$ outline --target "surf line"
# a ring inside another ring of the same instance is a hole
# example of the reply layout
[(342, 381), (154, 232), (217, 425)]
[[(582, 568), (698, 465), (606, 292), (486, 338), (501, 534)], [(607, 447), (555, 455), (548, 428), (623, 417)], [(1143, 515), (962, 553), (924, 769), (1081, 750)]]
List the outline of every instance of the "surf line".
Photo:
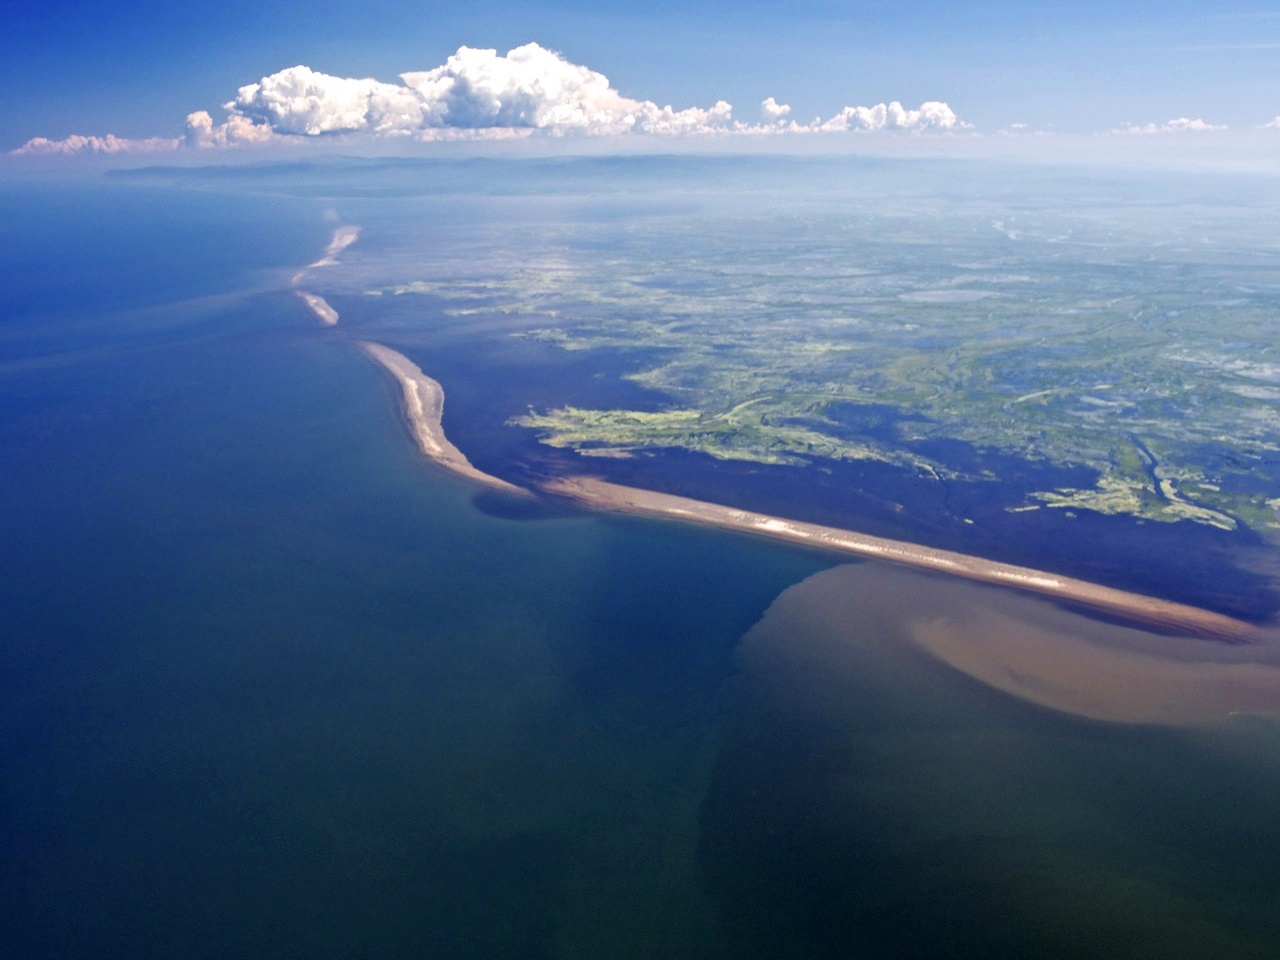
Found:
[(323, 297), (301, 289), (300, 285), (308, 272), (312, 270), (335, 265), (340, 254), (358, 239), (362, 228), (356, 225), (345, 225), (336, 229), (321, 258), (297, 271), (291, 281), (297, 295), (319, 320), (322, 325), (333, 326), (339, 322), (339, 314)]
[[(1252, 624), (1194, 606), (1142, 595), (1048, 572), (828, 526), (776, 517), (703, 501), (610, 483), (593, 476), (551, 478), (538, 484), (538, 491), (596, 511), (672, 520), (730, 530), (850, 556), (875, 559), (1036, 594), (1142, 624), (1182, 634), (1238, 644), (1257, 642), (1262, 633)], [(404, 355), (375, 342), (359, 341), (360, 349), (395, 378), (402, 391), (401, 412), (421, 453), (444, 468), (485, 487), (528, 498), (534, 493), (475, 468), (461, 451), (446, 438), (442, 426), (444, 389)]]
[(478, 469), (468, 459), (445, 435), (442, 425), (444, 390), (438, 382), (424, 374), (418, 366), (402, 354), (383, 345), (368, 341), (358, 341), (358, 346), (374, 361), (393, 377), (401, 390), (401, 413), (420, 453), (449, 471), (490, 489), (527, 499), (534, 496), (529, 491)]

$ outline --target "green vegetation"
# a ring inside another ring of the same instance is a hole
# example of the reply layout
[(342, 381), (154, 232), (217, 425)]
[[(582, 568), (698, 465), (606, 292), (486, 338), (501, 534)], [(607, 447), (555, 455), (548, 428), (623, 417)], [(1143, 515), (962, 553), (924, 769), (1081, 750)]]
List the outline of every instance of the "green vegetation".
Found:
[(673, 410), (655, 413), (625, 410), (589, 410), (567, 407), (540, 414), (532, 412), (512, 422), (538, 430), (550, 446), (568, 447), (588, 456), (627, 457), (644, 448), (679, 448), (706, 453), (718, 459), (773, 463), (804, 464), (809, 457), (839, 460), (876, 460), (926, 471), (933, 469), (927, 462), (904, 451), (880, 450), (873, 446), (837, 440), (817, 430), (792, 425), (767, 423), (761, 412), (764, 398), (746, 401), (723, 413), (705, 413), (695, 410)]
[[(1095, 471), (1093, 487), (1034, 490), (1010, 509), (1053, 507), (1270, 531), (1278, 531), (1276, 481), (1280, 452), (1280, 351), (1274, 333), (1280, 300), (1269, 221), (1244, 208), (1088, 206), (994, 210), (981, 203), (947, 205), (917, 201), (908, 209), (825, 206), (790, 212), (637, 219), (616, 233), (541, 236), (546, 264), (388, 288), (387, 293), (431, 295), (452, 315), (520, 316), (527, 322), (513, 334), (568, 351), (606, 350), (635, 357), (634, 382), (653, 391), (654, 409), (534, 409), (512, 421), (550, 445), (592, 456), (623, 457), (667, 447), (698, 451), (720, 459), (789, 464), (828, 460), (876, 460), (942, 480), (999, 481), (990, 471), (950, 461), (940, 440), (962, 441), (973, 449)], [(584, 241), (594, 246), (591, 256), (573, 253)]]

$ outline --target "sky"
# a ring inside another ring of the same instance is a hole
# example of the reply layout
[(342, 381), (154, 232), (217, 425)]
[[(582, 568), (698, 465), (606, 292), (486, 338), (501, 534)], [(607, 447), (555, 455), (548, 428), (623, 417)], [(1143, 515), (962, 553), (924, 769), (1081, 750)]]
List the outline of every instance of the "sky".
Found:
[[(811, 142), (815, 131), (867, 139), (876, 134), (987, 138), (1019, 136), (1164, 136), (1174, 144), (1249, 133), (1247, 150), (1280, 152), (1280, 89), (1280, 2), (1224, 0), (1213, 6), (1186, 0), (1118, 0), (1105, 4), (1031, 4), (1006, 0), (965, 3), (912, 0), (866, 2), (727, 0), (629, 0), (608, 4), (555, 0), (404, 3), (400, 0), (238, 0), (157, 7), (90, 0), (9, 0), (0, 39), (0, 151), (10, 153), (41, 137), (29, 155), (110, 150), (250, 149), (266, 140), (325, 144), (376, 141), (407, 146), (418, 141), (495, 136), (502, 131), (570, 139), (769, 132)], [(476, 113), (497, 68), (507, 86), (490, 116)], [(234, 130), (223, 107), (254, 83), (259, 92), (233, 108)], [(498, 62), (459, 56), (463, 47), (497, 51)], [(515, 49), (548, 52), (519, 60), (505, 59)], [(320, 102), (299, 113), (299, 101), (318, 94)], [(417, 91), (400, 78), (408, 72), (421, 78)], [(307, 74), (280, 74), (295, 65)]]

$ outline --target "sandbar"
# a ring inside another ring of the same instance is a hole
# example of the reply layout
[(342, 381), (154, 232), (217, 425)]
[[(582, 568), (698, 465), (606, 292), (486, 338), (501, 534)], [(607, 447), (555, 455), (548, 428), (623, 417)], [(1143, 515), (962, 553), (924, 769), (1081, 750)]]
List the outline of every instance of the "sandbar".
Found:
[(328, 245), (320, 258), (297, 271), (293, 276), (291, 281), (294, 286), (300, 284), (306, 273), (312, 269), (336, 265), (338, 255), (357, 240), (361, 231), (361, 227), (357, 225), (344, 225), (335, 230)]
[(361, 229), (359, 225), (345, 225), (336, 229), (322, 257), (308, 266), (308, 268), (314, 268), (334, 265), (339, 254), (358, 239)]
[(421, 369), (405, 356), (383, 345), (362, 340), (359, 345), (364, 352), (394, 377), (401, 389), (402, 398), (401, 409), (416, 445), (423, 455), (451, 472), (488, 488), (525, 498), (533, 497), (529, 491), (477, 469), (458, 448), (446, 438), (442, 426), (444, 391), (438, 382), (424, 374)]
[[(848, 556), (870, 558), (1044, 596), (1171, 633), (1235, 644), (1251, 644), (1261, 640), (1262, 630), (1253, 624), (1194, 606), (1121, 590), (1058, 574), (926, 546), (803, 521), (791, 520), (704, 501), (614, 484), (590, 475), (547, 479), (537, 486), (545, 494), (570, 500), (594, 510), (688, 522), (779, 540)], [(475, 468), (461, 451), (446, 438), (442, 426), (444, 389), (404, 355), (380, 344), (362, 340), (359, 344), (366, 354), (395, 377), (402, 390), (402, 412), (420, 452), (443, 467), (484, 486), (528, 499), (533, 493)]]
[(540, 484), (544, 492), (569, 499), (595, 509), (638, 516), (668, 518), (752, 534), (853, 556), (867, 557), (1042, 595), (1166, 631), (1232, 643), (1252, 643), (1259, 639), (1259, 629), (1252, 624), (1197, 607), (1116, 589), (1061, 575), (934, 548), (801, 521), (790, 520), (683, 497), (623, 486), (592, 477), (581, 476), (553, 479)]
[(323, 297), (301, 290), (296, 290), (297, 294), (306, 304), (324, 325), (331, 326), (338, 324), (339, 314)]

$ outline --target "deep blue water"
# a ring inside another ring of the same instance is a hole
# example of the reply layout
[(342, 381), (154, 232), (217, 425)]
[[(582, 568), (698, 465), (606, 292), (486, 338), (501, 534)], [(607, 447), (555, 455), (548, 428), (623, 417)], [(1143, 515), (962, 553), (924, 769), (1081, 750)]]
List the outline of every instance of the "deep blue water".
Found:
[[(1252, 720), (1211, 735), (1077, 721), (1018, 703), (901, 647), (877, 624), (860, 624), (856, 670), (798, 646), (798, 661), (775, 670), (742, 640), (781, 593), (832, 562), (812, 553), (676, 525), (565, 514), (519, 520), (413, 455), (387, 380), (336, 331), (320, 329), (285, 287), (291, 269), (316, 257), (331, 230), (320, 201), (119, 186), (1, 196), (0, 305), (0, 945), (0, 955), (29, 958), (264, 957), (917, 957), (1272, 956), (1277, 945), (1277, 730)], [(1162, 925), (1194, 935), (1151, 938)]]

